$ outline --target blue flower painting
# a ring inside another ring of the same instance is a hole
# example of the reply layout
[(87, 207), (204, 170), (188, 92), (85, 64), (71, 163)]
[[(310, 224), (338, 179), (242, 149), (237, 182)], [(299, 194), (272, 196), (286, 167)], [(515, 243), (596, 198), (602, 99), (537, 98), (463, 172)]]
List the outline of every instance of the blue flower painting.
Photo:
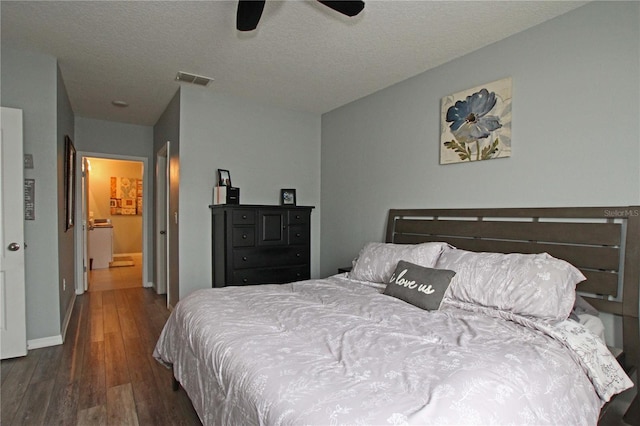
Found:
[(511, 156), (511, 77), (442, 98), (441, 164), (446, 164), (484, 160)]

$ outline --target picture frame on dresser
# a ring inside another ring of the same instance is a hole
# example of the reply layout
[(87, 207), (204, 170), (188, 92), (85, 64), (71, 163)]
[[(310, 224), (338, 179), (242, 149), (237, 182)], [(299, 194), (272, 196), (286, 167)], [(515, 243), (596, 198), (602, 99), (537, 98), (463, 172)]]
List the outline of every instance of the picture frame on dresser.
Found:
[(296, 189), (281, 189), (280, 196), (280, 204), (284, 206), (290, 205), (291, 206), (296, 206)]
[(222, 169), (218, 169), (218, 186), (221, 187), (223, 186), (228, 187), (232, 187), (229, 170)]

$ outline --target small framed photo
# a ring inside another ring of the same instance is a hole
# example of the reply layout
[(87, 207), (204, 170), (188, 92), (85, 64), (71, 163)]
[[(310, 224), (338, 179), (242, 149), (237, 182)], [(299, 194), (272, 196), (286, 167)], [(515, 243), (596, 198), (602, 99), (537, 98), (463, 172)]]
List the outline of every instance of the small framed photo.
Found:
[(230, 172), (227, 170), (222, 169), (218, 169), (218, 186), (223, 186), (230, 187), (232, 186), (230, 178)]
[(296, 204), (296, 190), (294, 189), (281, 189), (281, 195), (280, 199), (281, 205), (291, 205), (295, 206)]

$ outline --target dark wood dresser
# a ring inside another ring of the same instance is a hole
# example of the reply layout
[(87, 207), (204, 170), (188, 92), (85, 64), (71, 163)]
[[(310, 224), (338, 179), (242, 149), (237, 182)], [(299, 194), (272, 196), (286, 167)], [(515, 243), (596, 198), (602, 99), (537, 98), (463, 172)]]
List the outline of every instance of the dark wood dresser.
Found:
[(291, 282), (310, 278), (310, 218), (312, 206), (227, 205), (212, 205), (212, 261), (213, 287), (222, 287), (232, 285), (243, 285)]

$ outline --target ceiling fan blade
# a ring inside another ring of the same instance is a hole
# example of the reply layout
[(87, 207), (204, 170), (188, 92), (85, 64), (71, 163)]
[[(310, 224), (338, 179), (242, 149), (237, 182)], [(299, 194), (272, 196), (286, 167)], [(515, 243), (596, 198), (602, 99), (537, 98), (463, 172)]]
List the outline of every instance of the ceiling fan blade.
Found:
[(255, 30), (260, 19), (265, 5), (265, 0), (258, 1), (250, 0), (239, 0), (238, 2), (236, 26), (238, 31), (250, 31)]
[(322, 4), (334, 10), (347, 16), (352, 17), (358, 15), (363, 9), (365, 5), (363, 1), (329, 1), (317, 0)]

